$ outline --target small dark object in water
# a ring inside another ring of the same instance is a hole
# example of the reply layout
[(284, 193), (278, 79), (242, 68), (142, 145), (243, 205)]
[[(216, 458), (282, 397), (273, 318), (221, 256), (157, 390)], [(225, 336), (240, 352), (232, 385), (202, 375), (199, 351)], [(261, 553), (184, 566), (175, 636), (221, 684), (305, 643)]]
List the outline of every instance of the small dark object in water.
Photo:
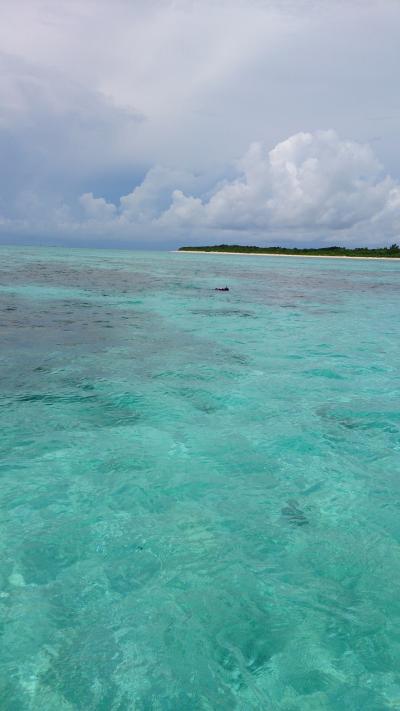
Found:
[(303, 511), (299, 508), (296, 500), (291, 499), (286, 503), (289, 504), (282, 509), (281, 513), (288, 518), (289, 522), (296, 526), (300, 526), (307, 525), (309, 522)]
[(226, 285), (225, 287), (218, 287), (214, 289), (217, 291), (225, 292), (229, 291), (229, 289)]

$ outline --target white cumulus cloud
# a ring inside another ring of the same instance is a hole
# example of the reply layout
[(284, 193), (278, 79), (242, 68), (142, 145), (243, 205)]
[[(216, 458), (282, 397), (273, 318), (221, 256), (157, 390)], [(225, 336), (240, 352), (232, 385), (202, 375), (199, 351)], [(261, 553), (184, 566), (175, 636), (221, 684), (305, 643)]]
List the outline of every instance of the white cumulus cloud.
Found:
[(171, 196), (177, 185), (182, 189), (189, 190), (201, 189), (201, 181), (190, 173), (182, 170), (172, 169), (161, 166), (154, 166), (147, 173), (141, 184), (128, 194), (120, 198), (120, 218), (125, 221), (148, 222), (159, 217), (171, 205)]
[(116, 206), (112, 203), (108, 203), (103, 197), (95, 198), (92, 192), (88, 193), (85, 193), (80, 197), (79, 201), (87, 217), (94, 220), (101, 221), (106, 221), (112, 219), (116, 212)]
[(236, 178), (217, 188), (208, 200), (203, 201), (177, 190), (173, 193), (171, 206), (162, 217), (163, 224), (173, 226), (187, 223), (206, 225), (210, 228), (236, 229), (281, 230), (288, 232), (296, 230), (325, 233), (354, 229), (358, 225), (370, 226), (386, 221), (386, 229), (391, 234), (399, 228), (399, 186), (385, 174), (370, 146), (347, 140), (341, 140), (333, 130), (312, 133), (300, 132), (279, 143), (270, 152), (260, 143), (253, 143), (238, 165), (239, 174)]
[(113, 202), (91, 192), (84, 192), (75, 204), (61, 201), (47, 211), (47, 224), (41, 217), (45, 209), (33, 191), (25, 193), (20, 199), (20, 210), (26, 217), (23, 223), (15, 222), (15, 230), (35, 229), (42, 234), (48, 229), (52, 233), (73, 234), (76, 240), (88, 238), (110, 239), (125, 244), (172, 246), (183, 243), (196, 244), (227, 242), (269, 244), (297, 242), (305, 244), (383, 245), (400, 240), (400, 184), (387, 174), (369, 145), (350, 140), (342, 140), (334, 130), (296, 133), (269, 150), (260, 142), (253, 142), (242, 158), (236, 162), (234, 171), (226, 169), (225, 174), (233, 177), (210, 184), (210, 175), (196, 175), (187, 171), (158, 166), (149, 169), (141, 182), (132, 191)]

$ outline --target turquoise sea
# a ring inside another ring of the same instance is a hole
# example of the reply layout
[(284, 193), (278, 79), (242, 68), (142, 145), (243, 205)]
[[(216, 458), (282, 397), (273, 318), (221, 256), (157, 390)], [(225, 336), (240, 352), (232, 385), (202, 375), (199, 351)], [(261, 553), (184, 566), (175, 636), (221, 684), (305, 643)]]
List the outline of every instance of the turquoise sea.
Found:
[[(0, 707), (2, 711), (379, 711), (400, 708), (400, 266), (398, 262), (308, 259), (68, 249), (0, 248), (1, 395), (0, 536)], [(228, 284), (229, 293), (213, 291)]]

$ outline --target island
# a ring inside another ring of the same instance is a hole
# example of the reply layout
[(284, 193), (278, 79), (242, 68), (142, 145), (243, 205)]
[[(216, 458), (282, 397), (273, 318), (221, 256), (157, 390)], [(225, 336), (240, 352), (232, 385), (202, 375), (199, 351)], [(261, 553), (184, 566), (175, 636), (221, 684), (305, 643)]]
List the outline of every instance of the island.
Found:
[(336, 258), (346, 257), (351, 258), (396, 259), (400, 259), (400, 247), (395, 243), (388, 247), (370, 248), (364, 247), (350, 248), (339, 246), (335, 246), (312, 248), (292, 248), (276, 246), (270, 247), (264, 247), (220, 244), (211, 246), (184, 246), (179, 248), (178, 252), (188, 252), (192, 253), (197, 252), (256, 255), (325, 257)]

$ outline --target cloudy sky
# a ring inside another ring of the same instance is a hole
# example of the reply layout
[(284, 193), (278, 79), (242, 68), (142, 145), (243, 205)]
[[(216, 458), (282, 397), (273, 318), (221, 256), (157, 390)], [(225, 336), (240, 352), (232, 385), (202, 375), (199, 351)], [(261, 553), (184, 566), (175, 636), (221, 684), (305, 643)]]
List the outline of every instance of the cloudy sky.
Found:
[(400, 239), (400, 95), (398, 89), (400, 65), (400, 0), (102, 0), (0, 0), (0, 242), (169, 248), (179, 244), (230, 243), (273, 244), (389, 244)]

